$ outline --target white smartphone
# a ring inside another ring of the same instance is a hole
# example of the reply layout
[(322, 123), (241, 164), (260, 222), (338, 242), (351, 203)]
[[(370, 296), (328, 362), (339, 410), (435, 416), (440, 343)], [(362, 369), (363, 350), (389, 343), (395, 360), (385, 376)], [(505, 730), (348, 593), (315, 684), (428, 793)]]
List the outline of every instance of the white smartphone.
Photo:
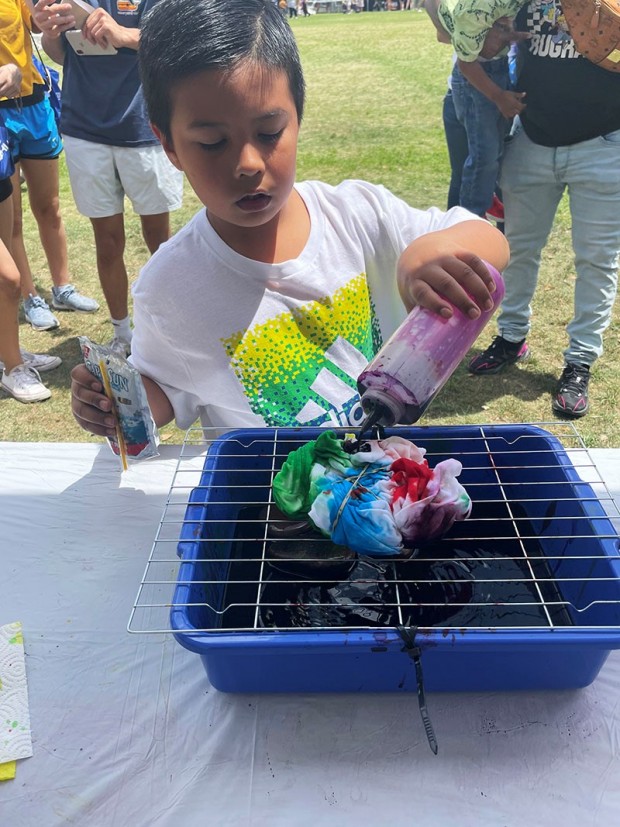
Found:
[(84, 0), (57, 0), (60, 2), (66, 2), (70, 4), (72, 8), (72, 11), (76, 21), (76, 28), (81, 29), (88, 16), (96, 9)]
[(80, 29), (66, 31), (65, 34), (67, 41), (73, 50), (80, 56), (90, 56), (113, 55), (117, 54), (117, 49), (113, 46), (103, 47), (88, 41), (83, 35)]

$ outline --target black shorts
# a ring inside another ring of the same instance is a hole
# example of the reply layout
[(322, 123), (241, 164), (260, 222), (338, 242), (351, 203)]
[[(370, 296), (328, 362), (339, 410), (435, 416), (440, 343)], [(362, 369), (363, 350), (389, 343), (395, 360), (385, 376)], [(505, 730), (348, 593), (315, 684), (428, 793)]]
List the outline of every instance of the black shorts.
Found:
[(10, 177), (1, 181), (0, 182), (0, 203), (1, 203), (11, 196), (13, 191), (12, 183)]

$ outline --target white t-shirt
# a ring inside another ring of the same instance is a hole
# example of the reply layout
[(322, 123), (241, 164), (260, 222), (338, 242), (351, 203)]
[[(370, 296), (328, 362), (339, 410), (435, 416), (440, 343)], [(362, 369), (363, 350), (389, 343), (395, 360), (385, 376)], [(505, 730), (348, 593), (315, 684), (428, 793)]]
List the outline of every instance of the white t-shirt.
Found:
[(298, 258), (274, 265), (250, 260), (229, 248), (213, 230), (203, 209), (147, 263), (133, 287), (134, 329), (131, 360), (138, 370), (158, 383), (170, 399), (178, 426), (186, 429), (200, 416), (203, 424), (229, 427), (358, 424), (362, 416), (356, 385), (357, 376), (406, 315), (396, 287), (395, 268), (402, 250), (420, 235), (476, 217), (459, 207), (445, 213), (436, 208), (425, 211), (414, 209), (384, 188), (359, 181), (346, 181), (335, 187), (315, 181), (295, 185), (309, 212), (311, 227), (307, 244)]

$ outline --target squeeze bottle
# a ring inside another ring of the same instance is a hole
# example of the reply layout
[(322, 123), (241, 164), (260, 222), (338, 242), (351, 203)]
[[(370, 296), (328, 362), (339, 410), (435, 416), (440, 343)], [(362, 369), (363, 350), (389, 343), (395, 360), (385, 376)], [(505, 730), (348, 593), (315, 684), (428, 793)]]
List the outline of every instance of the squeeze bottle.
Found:
[(411, 424), (417, 421), (462, 360), (503, 299), (505, 289), (502, 276), (494, 267), (485, 262), (497, 288), (492, 294), (493, 308), (481, 312), (479, 318), (471, 319), (453, 305), (453, 315), (448, 319), (419, 306), (415, 307), (358, 378), (358, 387), (365, 416), (359, 436), (375, 425), (389, 426), (396, 423)]

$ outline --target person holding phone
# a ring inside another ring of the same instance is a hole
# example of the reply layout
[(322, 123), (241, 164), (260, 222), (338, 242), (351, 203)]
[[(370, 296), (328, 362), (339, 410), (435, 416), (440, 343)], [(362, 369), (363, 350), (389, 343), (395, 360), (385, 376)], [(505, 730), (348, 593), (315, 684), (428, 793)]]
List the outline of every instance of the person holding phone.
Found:
[(42, 47), (52, 59), (63, 65), (63, 100), (61, 127), (72, 191), (78, 211), (90, 219), (94, 233), (98, 274), (108, 307), (114, 332), (110, 344), (116, 352), (126, 355), (130, 352), (131, 330), (128, 303), (129, 279), (124, 260), (125, 237), (124, 200), (127, 195), (141, 221), (143, 239), (151, 255), (170, 235), (169, 213), (182, 204), (182, 174), (172, 166), (150, 127), (142, 95), (137, 56), (142, 18), (159, 0), (118, 3), (111, 0), (92, 0), (93, 10), (81, 23), (81, 32), (84, 42), (116, 51), (112, 54), (95, 57), (67, 48), (67, 34), (78, 26), (79, 14), (71, 3), (39, 0), (34, 7), (34, 19), (42, 34)]

